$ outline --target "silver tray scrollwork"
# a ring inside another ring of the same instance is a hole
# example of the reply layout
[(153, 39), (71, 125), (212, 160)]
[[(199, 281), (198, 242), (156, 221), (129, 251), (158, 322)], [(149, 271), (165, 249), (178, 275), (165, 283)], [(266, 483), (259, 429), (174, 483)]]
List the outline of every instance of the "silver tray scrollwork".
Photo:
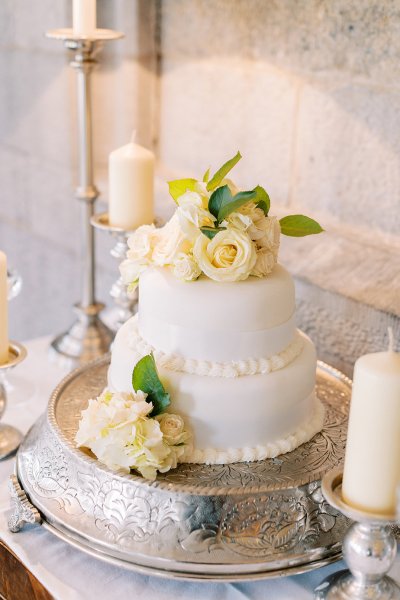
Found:
[(90, 398), (98, 395), (105, 385), (109, 356), (75, 371), (63, 380), (51, 396), (47, 412), (28, 433), (17, 455), (17, 473), (19, 482), (32, 504), (40, 513), (43, 525), (70, 543), (96, 556), (125, 567), (159, 575), (192, 579), (236, 580), (261, 578), (306, 571), (340, 558), (342, 540), (349, 523), (346, 518), (326, 503), (321, 493), (320, 481), (323, 475), (343, 460), (351, 386), (348, 378), (323, 363), (318, 363), (317, 394), (327, 409), (324, 429), (309, 442), (288, 454), (264, 461), (213, 466), (184, 464), (150, 482), (137, 475), (111, 471), (99, 463), (91, 453), (76, 448), (73, 441), (82, 409)]

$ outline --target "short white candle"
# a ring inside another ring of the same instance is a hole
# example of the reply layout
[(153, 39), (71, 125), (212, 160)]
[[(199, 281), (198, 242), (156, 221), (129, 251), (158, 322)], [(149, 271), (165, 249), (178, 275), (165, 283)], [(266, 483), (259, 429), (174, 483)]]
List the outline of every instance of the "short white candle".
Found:
[(0, 250), (0, 364), (4, 364), (8, 362), (9, 352), (8, 325), (8, 296), (7, 273), (7, 262), (5, 253)]
[(73, 34), (79, 36), (91, 36), (96, 29), (96, 0), (73, 0)]
[(343, 499), (350, 505), (361, 510), (387, 515), (394, 514), (396, 510), (396, 495), (400, 480), (400, 354), (393, 351), (393, 337), (390, 330), (390, 343), (388, 351), (366, 355), (358, 359), (355, 365), (353, 389), (351, 402), (342, 488)]
[(116, 149), (109, 156), (109, 219), (110, 225), (121, 228), (128, 231), (133, 230), (143, 224), (152, 224), (154, 217), (154, 155), (151, 151), (133, 142)]

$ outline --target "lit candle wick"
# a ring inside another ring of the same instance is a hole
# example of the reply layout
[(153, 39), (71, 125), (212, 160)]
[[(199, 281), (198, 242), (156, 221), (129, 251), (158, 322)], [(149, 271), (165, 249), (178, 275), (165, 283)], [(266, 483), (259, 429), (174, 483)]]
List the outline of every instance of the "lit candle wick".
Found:
[(388, 352), (394, 352), (394, 336), (392, 327), (388, 327), (389, 346), (388, 350), (390, 351)]

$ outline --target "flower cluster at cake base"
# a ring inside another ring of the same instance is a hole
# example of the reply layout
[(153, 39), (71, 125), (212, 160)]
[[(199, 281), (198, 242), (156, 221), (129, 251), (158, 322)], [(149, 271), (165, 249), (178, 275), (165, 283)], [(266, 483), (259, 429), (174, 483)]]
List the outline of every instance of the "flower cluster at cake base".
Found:
[[(125, 471), (136, 470), (146, 479), (155, 480), (157, 472), (165, 472), (177, 466), (178, 460), (186, 450), (190, 437), (181, 416), (165, 412), (158, 412), (162, 407), (156, 399), (155, 406), (149, 399), (153, 394), (137, 390), (130, 393), (122, 392), (112, 392), (105, 389), (99, 397), (89, 400), (88, 406), (82, 413), (75, 439), (78, 446), (89, 448), (102, 463), (112, 469), (121, 469)], [(139, 369), (146, 365), (148, 382), (158, 394), (161, 384), (155, 370), (151, 375), (152, 380), (148, 378), (149, 368), (153, 369), (154, 360), (149, 355), (140, 361)]]
[(244, 280), (251, 276), (264, 277), (272, 272), (277, 262), (281, 233), (296, 237), (322, 232), (320, 225), (304, 215), (291, 215), (279, 220), (269, 214), (270, 199), (265, 189), (258, 185), (250, 191), (240, 191), (227, 175), (241, 158), (240, 152), (228, 161), (210, 178), (208, 170), (201, 181), (189, 178), (169, 182), (170, 193), (177, 205), (174, 215), (161, 229), (151, 225), (145, 225), (138, 228), (128, 241), (129, 248), (126, 260), (120, 264), (122, 279), (132, 293), (138, 283), (141, 274), (148, 266), (170, 267), (177, 278), (186, 281), (194, 281), (202, 274), (218, 282), (230, 282)]

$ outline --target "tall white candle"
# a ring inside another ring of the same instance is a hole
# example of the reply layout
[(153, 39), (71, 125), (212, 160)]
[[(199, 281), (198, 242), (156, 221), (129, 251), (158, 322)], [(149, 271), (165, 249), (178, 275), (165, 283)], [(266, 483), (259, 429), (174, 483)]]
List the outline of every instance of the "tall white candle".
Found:
[(96, 0), (73, 0), (73, 34), (80, 36), (90, 36), (96, 29)]
[(400, 481), (400, 354), (393, 351), (393, 338), (390, 330), (390, 343), (388, 351), (366, 355), (358, 359), (355, 365), (352, 397), (350, 411), (342, 488), (343, 499), (350, 505), (362, 510), (389, 515), (396, 512), (396, 494)]
[(133, 141), (112, 152), (109, 156), (109, 221), (111, 225), (128, 230), (132, 230), (143, 224), (152, 224), (154, 217), (154, 204), (153, 200), (154, 190), (154, 154), (147, 149), (140, 146)]
[(8, 297), (7, 274), (7, 262), (5, 253), (0, 250), (0, 364), (4, 364), (8, 361), (9, 351), (8, 326)]

